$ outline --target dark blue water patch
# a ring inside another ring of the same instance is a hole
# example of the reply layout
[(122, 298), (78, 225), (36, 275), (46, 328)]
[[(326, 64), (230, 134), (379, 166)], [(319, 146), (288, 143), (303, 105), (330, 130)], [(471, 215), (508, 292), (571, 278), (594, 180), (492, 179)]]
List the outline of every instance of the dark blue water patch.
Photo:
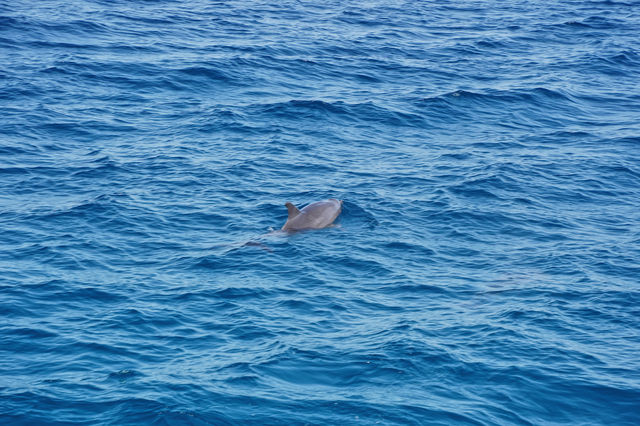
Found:
[[(640, 53), (633, 51), (622, 51), (611, 57), (610, 61), (620, 65), (628, 66), (635, 69), (635, 68), (640, 62)], [(630, 69), (629, 71), (634, 72)]]

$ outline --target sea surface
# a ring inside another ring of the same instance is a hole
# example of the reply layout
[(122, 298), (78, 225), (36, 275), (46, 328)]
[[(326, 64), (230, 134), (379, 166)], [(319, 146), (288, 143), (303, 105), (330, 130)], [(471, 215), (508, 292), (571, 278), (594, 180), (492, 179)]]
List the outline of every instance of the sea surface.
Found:
[[(636, 1), (196, 1), (0, 0), (0, 425), (371, 425), (555, 425), (632, 425), (640, 422), (640, 2)], [(336, 227), (287, 235), (275, 233), (287, 219), (286, 201), (302, 206), (332, 196), (345, 201)]]

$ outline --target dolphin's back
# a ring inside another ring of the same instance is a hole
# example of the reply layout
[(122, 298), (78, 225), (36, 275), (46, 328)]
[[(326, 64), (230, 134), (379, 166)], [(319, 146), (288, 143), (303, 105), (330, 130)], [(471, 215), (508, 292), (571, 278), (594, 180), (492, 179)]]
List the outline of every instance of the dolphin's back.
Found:
[(292, 215), (290, 208), (289, 218), (282, 229), (289, 231), (297, 231), (307, 229), (318, 229), (330, 226), (340, 213), (341, 209), (342, 201), (335, 199), (328, 199), (310, 204), (298, 212), (298, 214)]

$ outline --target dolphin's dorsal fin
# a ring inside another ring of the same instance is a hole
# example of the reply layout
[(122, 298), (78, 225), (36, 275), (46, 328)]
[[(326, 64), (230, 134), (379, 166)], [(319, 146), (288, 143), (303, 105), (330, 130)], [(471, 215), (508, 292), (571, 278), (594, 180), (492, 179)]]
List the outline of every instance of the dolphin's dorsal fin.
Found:
[(289, 202), (288, 202), (284, 205), (287, 207), (288, 211), (288, 220), (290, 220), (300, 214), (300, 212), (298, 208), (291, 203)]

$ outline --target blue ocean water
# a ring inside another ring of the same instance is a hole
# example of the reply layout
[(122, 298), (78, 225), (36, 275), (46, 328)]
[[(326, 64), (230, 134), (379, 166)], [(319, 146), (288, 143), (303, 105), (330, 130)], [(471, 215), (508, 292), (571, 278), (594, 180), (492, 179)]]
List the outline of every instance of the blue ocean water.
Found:
[[(637, 424), (640, 413), (640, 6), (637, 1), (478, 1), (438, 2), (374, 1), (188, 1), (24, 0), (0, 3), (0, 424), (23, 424)], [(286, 221), (286, 200), (299, 206), (331, 196), (345, 200), (338, 227), (280, 237), (262, 236)]]

